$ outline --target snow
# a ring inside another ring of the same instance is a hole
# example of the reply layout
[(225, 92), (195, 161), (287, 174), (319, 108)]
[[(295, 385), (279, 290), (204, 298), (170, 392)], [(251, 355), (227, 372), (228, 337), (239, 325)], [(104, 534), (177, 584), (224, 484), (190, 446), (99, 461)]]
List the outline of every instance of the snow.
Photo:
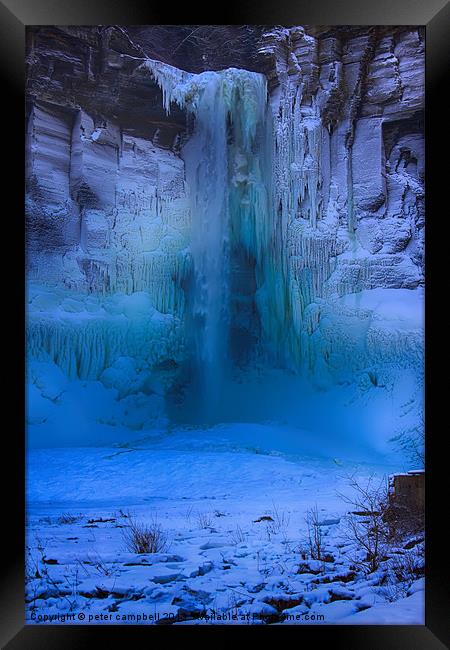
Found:
[[(383, 476), (396, 470), (391, 464), (358, 463), (351, 460), (287, 455), (279, 451), (273, 431), (271, 448), (265, 453), (238, 443), (241, 427), (231, 425), (225, 430), (174, 431), (172, 436), (111, 447), (29, 450), (27, 462), (27, 539), (29, 575), (27, 583), (27, 621), (42, 623), (160, 623), (166, 616), (172, 624), (196, 623), (251, 624), (423, 624), (423, 579), (413, 581), (407, 596), (388, 603), (380, 585), (382, 572), (370, 580), (352, 570), (352, 550), (342, 528), (347, 506), (337, 493), (349, 494), (346, 475), (352, 473), (362, 480), (372, 475)], [(140, 522), (157, 522), (167, 536), (168, 547), (158, 553), (135, 554), (125, 547), (124, 534), (130, 515)], [(305, 512), (317, 502), (321, 527), (330, 561), (301, 560), (306, 544)], [(77, 620), (63, 617), (73, 613)]]
[(69, 379), (57, 365), (49, 361), (30, 360), (27, 364), (28, 381), (26, 386), (27, 408), (27, 447), (69, 446), (109, 444), (134, 438), (141, 429), (151, 431), (157, 426), (163, 427), (167, 424), (164, 401), (158, 379), (150, 371), (145, 359), (119, 357), (100, 375), (100, 380), (84, 381)]
[(381, 321), (384, 327), (400, 328), (408, 330), (423, 330), (424, 324), (424, 289), (420, 287), (416, 289), (393, 289), (377, 288), (348, 294), (338, 299), (337, 304), (343, 308), (350, 307), (359, 310), (368, 310), (373, 312), (373, 316), (377, 321)]
[[(395, 611), (402, 625), (423, 625), (425, 621), (425, 611), (424, 592), (423, 587), (409, 596), (398, 600), (395, 604)], [(393, 620), (392, 603), (378, 603), (372, 607), (355, 614), (350, 621), (343, 620), (342, 625), (349, 622), (354, 625), (386, 625), (393, 624)]]

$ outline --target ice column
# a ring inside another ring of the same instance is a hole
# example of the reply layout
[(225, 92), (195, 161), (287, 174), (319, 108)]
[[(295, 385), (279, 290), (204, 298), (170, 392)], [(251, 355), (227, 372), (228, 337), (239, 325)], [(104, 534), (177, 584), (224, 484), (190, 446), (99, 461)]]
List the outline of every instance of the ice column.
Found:
[(194, 136), (183, 151), (186, 163), (186, 175), (191, 197), (193, 231), (191, 249), (193, 264), (193, 278), (190, 309), (192, 335), (195, 351), (196, 372), (205, 412), (214, 412), (220, 399), (220, 391), (226, 371), (229, 322), (229, 220), (228, 187), (227, 124), (227, 108), (225, 100), (225, 88), (220, 74), (212, 74), (205, 85), (195, 112), (197, 121)]
[(194, 134), (181, 152), (186, 164), (186, 178), (191, 200), (193, 234), (191, 248), (193, 274), (190, 283), (188, 314), (188, 328), (194, 349), (194, 368), (205, 418), (214, 417), (229, 370), (230, 302), (230, 244), (241, 246), (256, 258), (266, 244), (267, 237), (261, 234), (268, 225), (267, 216), (268, 204), (261, 157), (264, 150), (267, 97), (266, 81), (263, 75), (233, 68), (218, 72), (205, 72), (196, 76), (156, 62), (149, 62), (148, 67), (162, 89), (165, 109), (169, 111), (171, 102), (175, 102), (195, 115)]

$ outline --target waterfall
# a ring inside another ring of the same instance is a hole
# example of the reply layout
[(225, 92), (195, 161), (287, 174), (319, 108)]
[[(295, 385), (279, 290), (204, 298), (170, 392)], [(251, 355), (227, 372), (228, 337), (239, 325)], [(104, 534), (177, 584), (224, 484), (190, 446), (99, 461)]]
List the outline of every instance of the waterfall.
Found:
[(193, 266), (193, 277), (190, 310), (190, 322), (194, 349), (196, 377), (204, 406), (202, 411), (208, 415), (214, 412), (219, 402), (221, 387), (226, 374), (230, 316), (229, 311), (229, 239), (230, 221), (228, 187), (227, 124), (228, 109), (226, 105), (225, 88), (221, 74), (212, 74), (205, 86), (195, 112), (196, 124), (194, 135), (182, 152), (186, 163), (186, 178), (190, 190), (192, 213), (192, 236), (191, 251)]
[(266, 246), (268, 221), (268, 188), (270, 181), (264, 172), (270, 168), (267, 164), (267, 90), (265, 77), (260, 74), (232, 68), (218, 72), (206, 72), (194, 75), (152, 60), (147, 64), (162, 90), (164, 107), (169, 111), (171, 102), (175, 102), (193, 114), (195, 118), (194, 134), (181, 152), (186, 164), (186, 179), (190, 195), (192, 215), (192, 239), (190, 250), (192, 261), (192, 276), (188, 301), (188, 337), (192, 342), (194, 360), (193, 365), (194, 383), (198, 392), (199, 408), (205, 420), (211, 420), (219, 407), (225, 383), (230, 372), (231, 281), (233, 249), (240, 248), (249, 256), (260, 259), (262, 248)]

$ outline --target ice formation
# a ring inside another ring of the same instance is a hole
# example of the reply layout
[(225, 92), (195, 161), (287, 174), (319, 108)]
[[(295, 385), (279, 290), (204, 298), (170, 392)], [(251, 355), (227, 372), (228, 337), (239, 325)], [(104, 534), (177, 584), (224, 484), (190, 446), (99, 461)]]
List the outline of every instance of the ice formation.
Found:
[(248, 255), (261, 260), (267, 247), (268, 235), (264, 230), (268, 225), (268, 191), (271, 179), (263, 171), (271, 171), (264, 156), (271, 153), (266, 148), (267, 83), (263, 75), (236, 69), (198, 74), (188, 74), (152, 60), (146, 64), (162, 89), (164, 107), (168, 113), (173, 102), (193, 113), (196, 121), (193, 136), (181, 152), (186, 164), (186, 179), (191, 201), (192, 225), (192, 239), (190, 247), (193, 274), (188, 319), (195, 354), (194, 364), (197, 383), (207, 413), (214, 414), (220, 401), (224, 378), (228, 374), (231, 318), (231, 271), (233, 251), (236, 247), (243, 247)]

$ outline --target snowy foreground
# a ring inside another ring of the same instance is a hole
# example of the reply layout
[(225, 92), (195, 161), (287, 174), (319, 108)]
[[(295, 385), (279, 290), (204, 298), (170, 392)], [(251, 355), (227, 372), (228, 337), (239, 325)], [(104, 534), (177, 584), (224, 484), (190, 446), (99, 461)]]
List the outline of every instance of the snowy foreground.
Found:
[[(374, 465), (338, 458), (301, 457), (259, 449), (235, 441), (236, 425), (203, 432), (185, 431), (163, 438), (122, 447), (30, 450), (28, 455), (27, 622), (36, 623), (282, 624), (424, 624), (424, 578), (391, 579), (394, 559), (418, 552), (419, 538), (390, 549), (378, 570), (367, 575), (354, 564), (355, 550), (346, 533), (344, 517), (349, 508), (338, 493), (349, 494), (348, 475), (353, 474), (363, 481), (372, 474), (381, 477), (404, 468), (381, 463)], [(126, 534), (131, 520), (160, 526), (165, 544), (163, 552), (132, 554), (126, 547)], [(308, 553), (306, 511), (317, 504), (326, 560), (312, 560)]]

